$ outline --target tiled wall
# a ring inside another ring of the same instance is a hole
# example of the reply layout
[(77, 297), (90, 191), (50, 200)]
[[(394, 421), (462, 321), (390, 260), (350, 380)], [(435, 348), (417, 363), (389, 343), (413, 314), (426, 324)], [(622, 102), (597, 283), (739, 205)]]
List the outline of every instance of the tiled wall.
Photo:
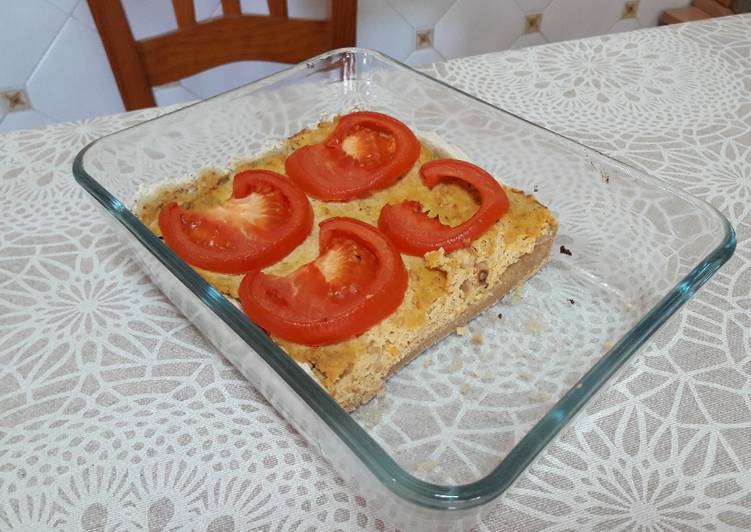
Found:
[[(687, 5), (691, 0), (359, 0), (358, 45), (378, 49), (410, 64), (417, 65), (468, 55), (652, 26), (663, 9)], [(53, 122), (78, 119), (122, 111), (123, 107), (103, 49), (85, 0), (0, 0), (0, 131), (34, 127)], [(208, 97), (285, 67), (274, 63), (246, 62), (222, 66), (155, 90), (157, 102), (162, 105)], [(123, 0), (136, 38), (158, 34), (176, 26), (170, 0)], [(328, 0), (289, 0), (291, 16), (319, 18), (326, 16)], [(212, 17), (220, 12), (220, 0), (195, 0), (198, 19)], [(243, 11), (251, 13), (266, 12), (266, 0), (243, 0)]]

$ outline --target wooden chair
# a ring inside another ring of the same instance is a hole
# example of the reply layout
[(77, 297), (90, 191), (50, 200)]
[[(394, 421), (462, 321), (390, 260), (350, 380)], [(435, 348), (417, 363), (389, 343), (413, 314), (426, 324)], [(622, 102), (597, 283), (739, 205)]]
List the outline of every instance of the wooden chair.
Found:
[(196, 21), (193, 0), (172, 0), (178, 27), (175, 31), (137, 41), (133, 37), (121, 0), (87, 0), (105, 49), (126, 110), (156, 106), (152, 87), (172, 82), (222, 64), (243, 60), (262, 60), (286, 63), (297, 63), (328, 50), (355, 45), (357, 0), (331, 0), (330, 18), (326, 20), (288, 19), (286, 0), (268, 0), (269, 16), (245, 15), (241, 13), (240, 0), (221, 0), (223, 16), (200, 22)]
[(686, 7), (664, 10), (659, 19), (659, 24), (672, 24), (696, 21), (717, 17), (727, 16), (736, 13), (740, 13), (744, 11), (743, 3), (747, 3), (746, 12), (751, 8), (751, 0), (693, 0), (691, 5)]

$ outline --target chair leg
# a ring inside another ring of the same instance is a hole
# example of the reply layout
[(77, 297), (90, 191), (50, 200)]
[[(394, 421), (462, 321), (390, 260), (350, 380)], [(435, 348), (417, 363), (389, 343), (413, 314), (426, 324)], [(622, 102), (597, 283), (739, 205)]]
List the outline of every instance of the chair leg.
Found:
[(332, 48), (350, 47), (355, 46), (356, 40), (357, 0), (331, 0), (331, 18), (333, 26)]
[(155, 106), (156, 102), (144, 68), (124, 10), (120, 0), (88, 0), (89, 7), (108, 57), (112, 71), (119, 89), (126, 110), (132, 110)]

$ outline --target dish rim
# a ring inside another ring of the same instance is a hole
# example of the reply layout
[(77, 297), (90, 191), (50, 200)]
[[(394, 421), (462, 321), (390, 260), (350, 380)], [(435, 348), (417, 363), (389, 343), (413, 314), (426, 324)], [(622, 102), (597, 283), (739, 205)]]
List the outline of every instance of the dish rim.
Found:
[(405, 69), (429, 82), (439, 84), (465, 97), (527, 124), (581, 151), (592, 153), (616, 167), (637, 173), (640, 179), (702, 207), (718, 218), (724, 229), (722, 241), (682, 278), (571, 387), (487, 475), (470, 483), (454, 486), (431, 483), (420, 479), (405, 470), (320, 386), (311, 386), (311, 377), (228, 299), (201, 277), (158, 238), (118, 199), (107, 191), (84, 167), (84, 157), (90, 148), (112, 136), (190, 109), (238, 90), (234, 89), (163, 114), (96, 139), (81, 150), (74, 159), (72, 170), (76, 181), (87, 192), (181, 282), (222, 320), (282, 378), (337, 436), (383, 485), (400, 498), (423, 508), (448, 511), (465, 510), (486, 504), (503, 493), (603, 386), (684, 303), (732, 256), (736, 245), (735, 232), (727, 218), (711, 205), (682, 191), (643, 171), (478, 98), (374, 50), (353, 47), (332, 50), (246, 85), (242, 89), (255, 85), (259, 88), (310, 69), (336, 56), (367, 55), (394, 68)]

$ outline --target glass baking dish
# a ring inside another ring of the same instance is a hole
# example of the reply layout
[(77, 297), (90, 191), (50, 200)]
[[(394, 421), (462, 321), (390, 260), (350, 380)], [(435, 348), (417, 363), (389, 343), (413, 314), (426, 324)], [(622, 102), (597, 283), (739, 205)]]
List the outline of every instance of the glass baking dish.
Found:
[[(683, 305), (735, 251), (734, 229), (714, 208), (646, 174), (477, 99), (373, 51), (352, 48), (329, 52), (262, 80), (99, 139), (80, 152), (73, 165), (74, 177), (102, 208), (134, 256), (160, 288), (218, 349), (338, 470), (377, 509), (404, 528), (447, 528), (473, 524), (568, 422), (663, 323)], [(399, 371), (387, 384), (385, 394), (349, 415), (231, 302), (201, 278), (157, 238), (128, 209), (142, 186), (195, 175), (207, 167), (225, 168), (326, 117), (355, 109), (380, 111), (395, 116), (421, 134), (454, 147), (507, 184), (533, 193), (556, 214), (560, 227), (552, 258), (535, 277), (467, 325), (466, 335), (452, 335)]]

